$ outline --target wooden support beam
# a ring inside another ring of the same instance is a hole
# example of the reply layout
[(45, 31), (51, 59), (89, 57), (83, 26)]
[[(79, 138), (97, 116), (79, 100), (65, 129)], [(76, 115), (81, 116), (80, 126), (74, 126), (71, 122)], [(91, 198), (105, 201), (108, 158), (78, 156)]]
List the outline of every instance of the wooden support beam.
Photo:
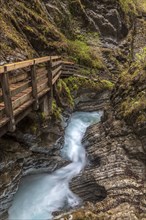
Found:
[(61, 63), (62, 65), (62, 61), (60, 60), (58, 61), (56, 61), (52, 62), (52, 67), (55, 67), (60, 65)]
[(53, 78), (56, 76), (61, 69), (62, 68), (61, 63), (59, 66), (52, 70), (52, 74)]
[(49, 65), (47, 65), (48, 71), (48, 85), (50, 89), (49, 94), (49, 108), (52, 112), (52, 108), (53, 94), (53, 83), (52, 85), (53, 81), (52, 64), (52, 58), (50, 55), (50, 60), (47, 64)]
[(32, 95), (35, 101), (34, 104), (34, 110), (38, 110), (39, 106), (38, 98), (37, 85), (37, 80), (36, 69), (35, 60), (34, 63), (32, 67), (31, 68), (31, 79), (32, 91)]
[(9, 119), (9, 123), (8, 127), (10, 132), (11, 132), (15, 131), (16, 127), (14, 115), (13, 111), (12, 102), (11, 93), (9, 83), (7, 69), (7, 67), (5, 67), (5, 69), (4, 73), (1, 74), (0, 77), (2, 89), (3, 97), (4, 101), (5, 111), (6, 114)]
[[(12, 132), (16, 130), (16, 125), (24, 116), (28, 114), (31, 109), (37, 110), (39, 108), (39, 104), (41, 99), (46, 100), (46, 105), (49, 111), (52, 111), (52, 107), (53, 93), (59, 106), (62, 106), (61, 101), (56, 89), (56, 85), (54, 85), (62, 72), (62, 62), (60, 56), (45, 56), (47, 57), (35, 58), (37, 59), (28, 60), (20, 62), (7, 64), (0, 66), (0, 83), (1, 81), (0, 98), (1, 103), (0, 106), (0, 136), (8, 131)], [(27, 67), (31, 68), (31, 72), (26, 69), (23, 71), (19, 71), (14, 75), (12, 71), (25, 68)], [(42, 63), (47, 64), (47, 69), (45, 65), (38, 65), (41, 66), (37, 71), (35, 66)], [(70, 69), (75, 69), (70, 62), (66, 64), (72, 65)], [(68, 65), (64, 68), (69, 68)]]

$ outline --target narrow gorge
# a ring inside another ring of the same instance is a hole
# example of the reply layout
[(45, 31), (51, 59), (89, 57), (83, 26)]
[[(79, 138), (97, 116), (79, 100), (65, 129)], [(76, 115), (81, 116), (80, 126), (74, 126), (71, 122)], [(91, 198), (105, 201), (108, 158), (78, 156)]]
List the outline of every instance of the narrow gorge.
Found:
[[(146, 220), (146, 214), (146, 5), (145, 0), (56, 0), (32, 0), (28, 1), (22, 0), (0, 0), (0, 68), (8, 64), (42, 57), (61, 56), (62, 64), (62, 72), (52, 88), (52, 98), (49, 113), (45, 113), (46, 106), (40, 105), (36, 111), (32, 111), (19, 121), (14, 132), (8, 132), (0, 137), (0, 220), (7, 220), (47, 220), (51, 219), (70, 220), (121, 220)], [(18, 80), (17, 84), (24, 83), (19, 75), (30, 71), (28, 66), (24, 69), (19, 69), (10, 72), (10, 79)], [(1, 78), (0, 92), (0, 101), (3, 96), (3, 82)], [(67, 72), (67, 67), (63, 66), (63, 62), (72, 66)], [(2, 106), (0, 102), (0, 115), (2, 118)], [(50, 100), (46, 104), (50, 107)], [(44, 68), (42, 63), (39, 68)], [(50, 99), (50, 91), (47, 95)]]

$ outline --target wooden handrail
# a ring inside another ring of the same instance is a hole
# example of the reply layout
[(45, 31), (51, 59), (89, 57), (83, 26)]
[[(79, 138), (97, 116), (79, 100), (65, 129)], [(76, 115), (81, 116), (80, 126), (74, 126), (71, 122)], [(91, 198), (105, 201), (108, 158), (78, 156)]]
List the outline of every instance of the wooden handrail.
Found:
[(33, 65), (35, 64), (33, 63), (37, 64), (44, 63), (50, 61), (50, 59), (55, 60), (59, 59), (61, 57), (59, 56), (47, 56), (45, 57), (37, 58), (29, 60), (19, 62), (7, 64), (0, 66), (0, 74), (5, 73), (3, 72), (8, 72), (23, 68), (32, 66)]
[[(31, 110), (38, 110), (40, 107), (43, 99), (49, 97), (49, 101), (48, 105), (50, 111), (52, 107), (53, 94), (54, 88), (57, 81), (61, 76), (64, 77), (73, 75), (81, 77), (82, 76), (77, 74), (82, 67), (75, 64), (74, 62), (62, 61), (61, 56), (46, 56), (42, 57), (18, 62), (7, 64), (0, 66), (0, 96), (1, 100), (0, 105), (1, 105), (0, 114), (0, 136), (8, 131), (14, 131), (18, 122), (24, 118)], [(23, 68), (27, 68), (23, 70), (25, 71), (21, 71), (17, 74), (12, 74), (15, 72), (10, 72), (22, 69)], [(37, 65), (43, 63), (45, 65)]]

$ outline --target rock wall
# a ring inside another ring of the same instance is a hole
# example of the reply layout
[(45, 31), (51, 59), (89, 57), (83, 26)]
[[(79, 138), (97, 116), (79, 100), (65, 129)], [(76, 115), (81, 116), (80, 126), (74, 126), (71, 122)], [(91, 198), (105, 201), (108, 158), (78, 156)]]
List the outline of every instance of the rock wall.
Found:
[(11, 62), (15, 60), (21, 60), (42, 55), (58, 53), (66, 53), (68, 46), (68, 40), (73, 40), (78, 39), (82, 41), (86, 39), (89, 46), (99, 47), (98, 34), (102, 40), (108, 47), (108, 43), (115, 45), (127, 36), (128, 32), (132, 25), (131, 21), (127, 22), (127, 18), (118, 0), (110, 1), (93, 1), (83, 0), (69, 1), (65, 0), (61, 1), (57, 0), (56, 1), (44, 0), (46, 1), (38, 0), (32, 0), (28, 2), (23, 0), (17, 1), (6, 1), (0, 0), (0, 16), (1, 20), (0, 29), (1, 33), (0, 38), (0, 47), (1, 45), (0, 58), (1, 62)]
[(146, 45), (146, 41), (145, 37), (146, 33), (146, 18), (142, 16), (141, 17), (136, 19), (135, 22), (135, 33), (133, 39), (133, 56), (135, 59), (135, 55), (138, 53), (140, 53), (145, 46)]
[(145, 152), (144, 148), (145, 144), (142, 139), (133, 132), (133, 128), (126, 125), (125, 121), (123, 120), (116, 119), (114, 110), (109, 101), (109, 93), (103, 93), (98, 96), (95, 95), (90, 102), (86, 100), (81, 99), (77, 106), (77, 110), (85, 110), (89, 109), (93, 111), (99, 109), (105, 109), (104, 117), (102, 117), (101, 123), (93, 125), (88, 129), (84, 138), (83, 143), (86, 148), (89, 162), (85, 171), (72, 181), (71, 186), (74, 192), (81, 197), (84, 203), (82, 208), (69, 212), (69, 214), (64, 214), (55, 218), (56, 219), (67, 220), (71, 219), (75, 220), (80, 219), (87, 220), (91, 219), (95, 220), (100, 219), (106, 220), (111, 219), (111, 220), (120, 219), (142, 220), (146, 219), (146, 208), (145, 210), (146, 202), (145, 198), (146, 188), (146, 183), (145, 172), (146, 174)]
[(145, 62), (146, 58), (145, 45), (146, 47), (145, 35), (146, 25), (145, 18), (141, 17), (142, 18), (136, 18), (135, 26), (132, 44), (132, 50), (133, 54), (134, 62), (132, 62), (128, 68), (121, 72), (121, 73), (113, 91), (111, 96), (111, 100), (113, 105), (115, 109), (115, 113), (116, 117), (120, 119), (124, 119), (128, 125), (132, 126), (135, 133), (136, 133), (140, 136), (145, 136), (146, 132), (146, 94), (146, 84), (145, 86), (146, 78), (146, 66)]
[[(20, 129), (12, 136), (6, 136), (0, 139), (0, 199), (0, 219), (5, 220), (9, 217), (7, 211), (11, 204), (15, 194), (18, 188), (21, 178), (25, 175), (29, 173), (34, 174), (40, 172), (47, 172), (49, 173), (60, 167), (65, 165), (66, 163), (59, 155), (59, 150), (58, 150), (61, 146), (62, 142), (60, 138), (63, 136), (63, 131), (60, 125), (53, 123), (53, 126), (50, 121), (50, 123), (46, 123), (46, 126), (40, 131), (40, 135), (38, 136), (30, 134), (28, 127), (29, 123), (28, 117), (23, 125), (23, 132), (20, 131)], [(27, 130), (25, 130), (25, 123), (27, 126)]]

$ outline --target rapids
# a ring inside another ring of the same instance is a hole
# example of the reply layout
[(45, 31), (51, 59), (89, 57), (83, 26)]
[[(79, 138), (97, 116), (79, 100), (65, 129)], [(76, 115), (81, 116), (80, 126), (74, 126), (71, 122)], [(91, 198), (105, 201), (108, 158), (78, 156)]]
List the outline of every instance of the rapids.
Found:
[(12, 205), (9, 210), (9, 220), (49, 220), (53, 219), (52, 213), (60, 210), (65, 207), (69, 207), (73, 208), (81, 203), (81, 199), (70, 190), (69, 186), (69, 182), (83, 170), (87, 163), (86, 152), (81, 142), (87, 128), (92, 124), (99, 122), (102, 114), (102, 112), (77, 112), (72, 114), (65, 132), (64, 145), (61, 151), (62, 156), (68, 160), (72, 162), (64, 167), (57, 170), (51, 174), (41, 174), (28, 176), (23, 178), (21, 182), (18, 190), (16, 194)]

